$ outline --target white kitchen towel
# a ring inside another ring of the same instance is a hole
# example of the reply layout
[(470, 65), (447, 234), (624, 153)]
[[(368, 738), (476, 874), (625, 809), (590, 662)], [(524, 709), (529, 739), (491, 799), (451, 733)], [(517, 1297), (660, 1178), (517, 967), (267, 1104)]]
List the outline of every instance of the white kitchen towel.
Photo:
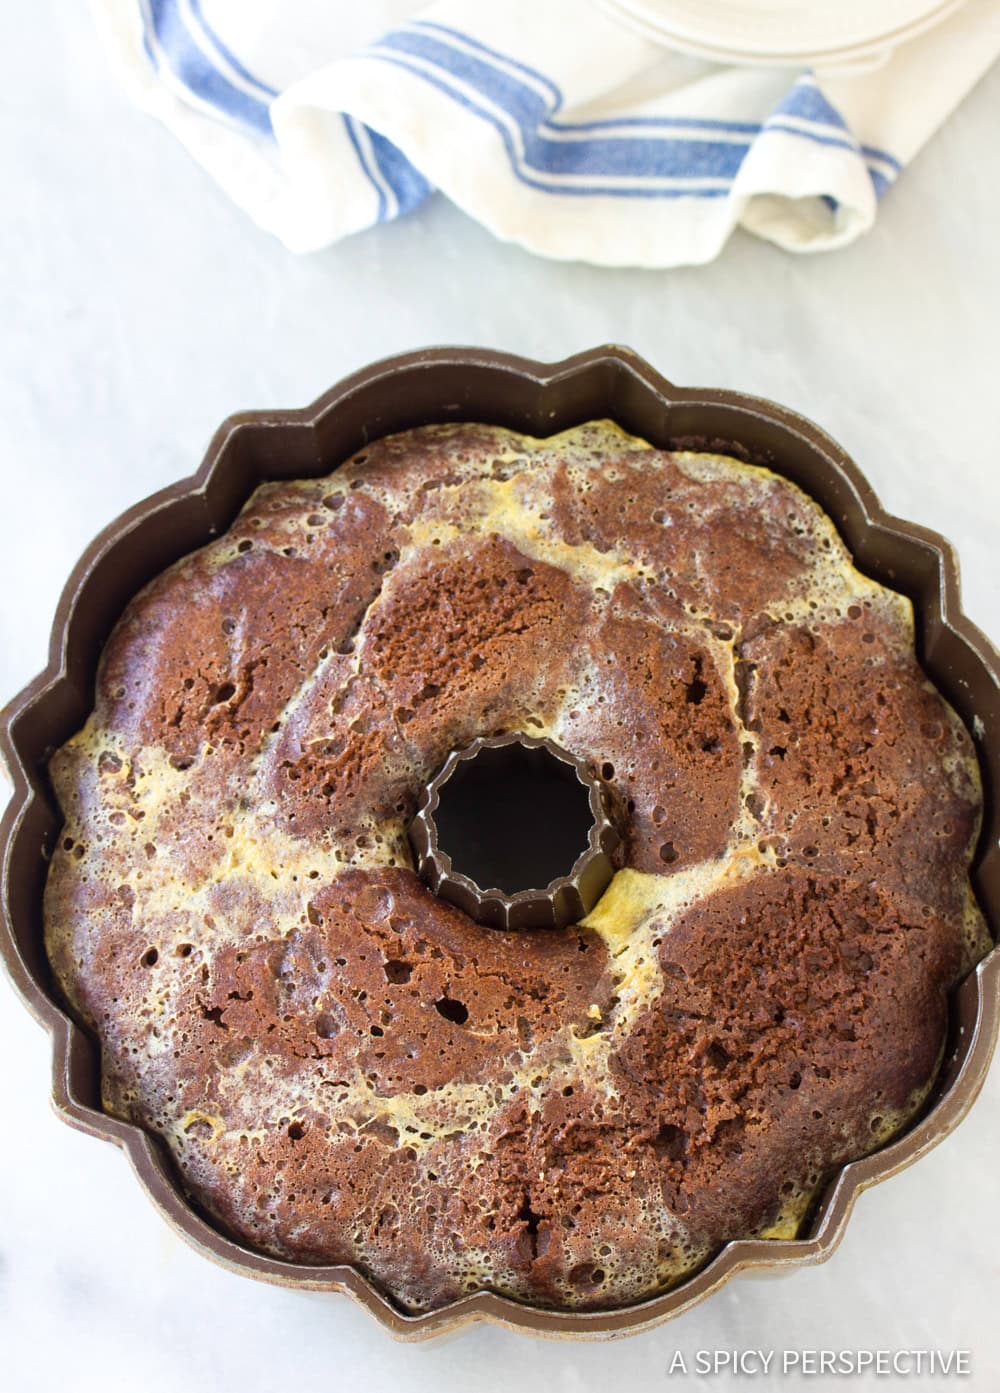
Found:
[(412, 210), (437, 188), (498, 236), (547, 256), (610, 265), (673, 266), (713, 260), (738, 224), (792, 251), (818, 251), (844, 245), (872, 226), (880, 199), (911, 158), (1000, 53), (1000, 0), (970, 0), (942, 25), (905, 45), (876, 70), (803, 72), (717, 66), (684, 56), (646, 40), (590, 0), (447, 0), (427, 6), (392, 0), (346, 5), (325, 0), (91, 0), (100, 28), (134, 99), (164, 122), (237, 203), (295, 252), (309, 251)]

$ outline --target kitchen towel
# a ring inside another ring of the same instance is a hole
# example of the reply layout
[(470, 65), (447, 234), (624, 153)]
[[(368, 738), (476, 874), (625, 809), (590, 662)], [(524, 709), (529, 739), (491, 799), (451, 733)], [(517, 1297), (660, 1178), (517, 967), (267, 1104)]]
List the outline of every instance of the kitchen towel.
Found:
[(322, 0), (91, 0), (102, 34), (133, 99), (164, 122), (237, 204), (294, 252), (308, 252), (410, 211), (437, 189), (498, 236), (546, 256), (601, 264), (664, 267), (711, 261), (737, 225), (793, 251), (821, 251), (845, 245), (874, 225), (879, 203), (906, 165), (1000, 53), (1000, 0), (970, 0), (941, 25), (906, 44), (875, 69), (790, 70), (719, 66), (685, 56), (647, 40), (592, 0), (445, 0), (426, 6), (392, 0), (349, 5)]

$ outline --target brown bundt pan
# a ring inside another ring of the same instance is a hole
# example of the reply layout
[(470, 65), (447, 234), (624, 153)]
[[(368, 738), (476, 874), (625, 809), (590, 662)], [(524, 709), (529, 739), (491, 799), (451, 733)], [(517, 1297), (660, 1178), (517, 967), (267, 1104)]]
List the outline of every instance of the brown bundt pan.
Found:
[(949, 1039), (939, 1080), (921, 1115), (899, 1139), (832, 1176), (805, 1235), (792, 1241), (733, 1241), (697, 1273), (667, 1293), (626, 1308), (579, 1313), (533, 1308), (485, 1291), (418, 1317), (403, 1314), (357, 1270), (347, 1266), (313, 1267), (275, 1260), (230, 1240), (192, 1209), (158, 1139), (101, 1111), (98, 1044), (65, 1012), (42, 948), (42, 894), (48, 859), (62, 821), (47, 776), (47, 759), (84, 721), (92, 706), (95, 672), (101, 648), (130, 597), (163, 568), (224, 530), (260, 481), (323, 475), (374, 438), (419, 425), (462, 420), (487, 422), (542, 437), (594, 418), (609, 418), (658, 446), (716, 447), (766, 465), (800, 485), (833, 517), (862, 571), (909, 596), (916, 607), (919, 658), (972, 732), (982, 768), (987, 804), (972, 880), (995, 939), (1000, 928), (1000, 656), (960, 610), (958, 561), (950, 545), (930, 530), (888, 516), (853, 461), (820, 429), (788, 409), (734, 392), (675, 388), (629, 350), (605, 346), (550, 365), (480, 349), (435, 349), (402, 355), (356, 372), (306, 409), (238, 414), (220, 426), (197, 473), (128, 510), (89, 546), (66, 585), (54, 620), (47, 668), (0, 715), (0, 743), (15, 789), (0, 828), (1, 948), (11, 979), (28, 1007), (53, 1036), (53, 1103), (67, 1123), (122, 1146), (153, 1203), (192, 1245), (230, 1269), (290, 1287), (349, 1292), (396, 1337), (415, 1340), (481, 1321), (557, 1338), (608, 1338), (648, 1328), (687, 1309), (744, 1269), (784, 1270), (825, 1259), (838, 1244), (858, 1193), (913, 1162), (952, 1130), (969, 1109), (984, 1080), (997, 1035), (1000, 995), (1000, 951), (993, 951), (954, 993)]

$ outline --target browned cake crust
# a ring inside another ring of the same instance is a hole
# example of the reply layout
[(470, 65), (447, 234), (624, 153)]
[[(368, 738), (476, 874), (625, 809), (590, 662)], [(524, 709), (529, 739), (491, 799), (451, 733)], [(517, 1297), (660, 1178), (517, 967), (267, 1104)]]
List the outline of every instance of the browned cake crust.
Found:
[[(194, 1201), (234, 1236), (269, 1253), (311, 1263), (355, 1262), (407, 1310), (426, 1310), (482, 1286), (540, 1304), (586, 1308), (629, 1303), (678, 1280), (730, 1238), (793, 1235), (824, 1177), (883, 1142), (915, 1113), (936, 1072), (946, 1028), (946, 994), (987, 946), (966, 874), (981, 811), (977, 765), (967, 733), (915, 661), (910, 604), (858, 574), (827, 517), (794, 486), (764, 470), (707, 454), (660, 452), (602, 422), (541, 442), (482, 426), (431, 427), (377, 442), (324, 480), (261, 487), (225, 536), (163, 573), (130, 605), (103, 654), (93, 718), (51, 761), (66, 824), (45, 897), (48, 953), (68, 1000), (101, 1041), (105, 1108), (162, 1136)], [(554, 738), (603, 777), (623, 839), (615, 880), (581, 927), (514, 933), (486, 930), (432, 895), (413, 874), (406, 832), (420, 788), (454, 747), (513, 729)]]

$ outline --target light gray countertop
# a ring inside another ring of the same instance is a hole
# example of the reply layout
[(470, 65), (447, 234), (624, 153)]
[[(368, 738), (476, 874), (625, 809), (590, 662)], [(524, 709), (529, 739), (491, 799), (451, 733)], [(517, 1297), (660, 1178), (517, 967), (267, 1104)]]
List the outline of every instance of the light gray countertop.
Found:
[[(238, 408), (304, 404), (348, 371), (389, 352), (436, 343), (488, 344), (551, 360), (604, 341), (630, 344), (677, 383), (736, 387), (790, 404), (823, 425), (853, 453), (891, 511), (937, 528), (959, 546), (967, 612), (998, 639), (1000, 448), (997, 438), (1000, 187), (995, 175), (1000, 69), (988, 77), (889, 194), (874, 233), (840, 254), (797, 260), (740, 234), (714, 266), (659, 274), (546, 263), (491, 238), (439, 198), (405, 221), (297, 261), (234, 210), (168, 134), (128, 107), (110, 79), (84, 13), (51, 0), (0, 9), (0, 141), (5, 205), (0, 227), (0, 469), (4, 497), (0, 579), (0, 694), (6, 698), (44, 663), (49, 620), (68, 569), (94, 533), (124, 507), (194, 468), (217, 422)], [(274, 1290), (215, 1268), (171, 1234), (140, 1191), (121, 1154), (58, 1123), (47, 1106), (49, 1049), (46, 1037), (2, 986), (0, 1008), (4, 1143), (0, 1148), (0, 1345), (5, 1385), (15, 1393), (55, 1390), (152, 1393), (362, 1386), (367, 1390), (542, 1386), (565, 1391), (695, 1385), (666, 1373), (673, 1353), (712, 1349), (969, 1348), (975, 1388), (1000, 1387), (1000, 1331), (996, 1311), (1000, 1217), (995, 1194), (1000, 1121), (1000, 1069), (959, 1131), (914, 1168), (862, 1197), (841, 1247), (828, 1264), (772, 1282), (741, 1279), (676, 1322), (622, 1344), (558, 1346), (483, 1328), (439, 1347), (397, 1346), (347, 1299)], [(842, 1380), (786, 1378), (778, 1387), (832, 1387)], [(882, 1388), (895, 1380), (863, 1378), (844, 1386)]]

